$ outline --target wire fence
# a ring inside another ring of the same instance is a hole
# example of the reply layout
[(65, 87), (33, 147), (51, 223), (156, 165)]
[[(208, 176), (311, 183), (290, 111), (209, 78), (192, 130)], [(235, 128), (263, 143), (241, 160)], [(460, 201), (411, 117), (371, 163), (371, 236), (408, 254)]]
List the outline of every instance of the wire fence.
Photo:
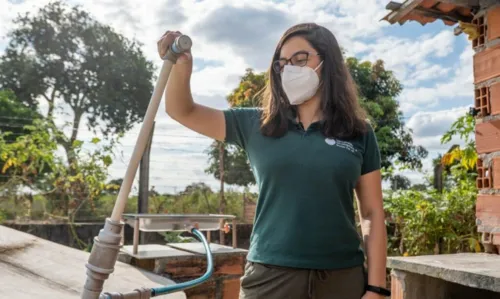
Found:
[[(220, 184), (219, 181), (205, 171), (209, 165), (209, 160), (208, 149), (213, 140), (206, 137), (181, 128), (182, 133), (172, 134), (161, 132), (156, 130), (153, 135), (153, 140), (151, 150), (149, 172), (150, 170), (150, 185), (155, 187), (155, 190), (162, 193), (169, 192), (176, 192), (193, 183), (202, 182), (213, 188), (218, 189)], [(113, 163), (109, 169), (110, 179), (119, 179), (123, 177), (131, 157), (138, 135), (128, 132), (113, 149), (114, 159)], [(0, 116), (0, 127), (16, 129), (21, 129), (32, 122), (33, 118), (12, 117), (6, 116)], [(92, 137), (83, 137), (78, 139), (84, 143), (83, 148), (88, 151), (91, 151), (99, 146), (92, 144)], [(79, 130), (80, 133), (86, 131), (86, 128), (80, 128), (76, 129), (70, 128), (66, 130)], [(135, 178), (134, 189), (136, 192), (138, 181), (138, 173)], [(10, 133), (15, 137), (24, 135), (24, 133)], [(89, 135), (87, 131), (84, 135)], [(107, 142), (104, 138), (103, 142)]]

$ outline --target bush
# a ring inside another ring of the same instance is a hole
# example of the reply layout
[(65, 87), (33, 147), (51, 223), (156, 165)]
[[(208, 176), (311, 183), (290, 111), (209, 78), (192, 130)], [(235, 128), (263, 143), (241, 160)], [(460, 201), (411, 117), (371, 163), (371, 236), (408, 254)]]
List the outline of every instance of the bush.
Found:
[(390, 246), (388, 254), (397, 254), (410, 255), (429, 254), (450, 253), (472, 251), (480, 251), (479, 235), (476, 231), (475, 222), (475, 205), (476, 193), (475, 184), (472, 182), (468, 184), (463, 184), (462, 188), (453, 188), (445, 191), (441, 194), (435, 190), (427, 191), (417, 191), (409, 190), (390, 192), (387, 196), (385, 206), (386, 210), (389, 214), (389, 225), (393, 225), (394, 232), (389, 237)]
[(465, 147), (456, 147), (435, 162), (441, 164), (444, 171), (443, 175), (444, 187), (442, 193), (430, 186), (424, 190), (415, 188), (408, 190), (388, 191), (385, 195), (385, 208), (388, 213), (389, 241), (388, 254), (416, 255), (465, 252), (470, 251), (481, 252), (480, 238), (475, 225), (475, 204), (478, 191), (476, 187), (476, 166), (477, 158), (474, 141), (471, 137), (475, 123), (473, 117), (468, 114), (459, 118), (442, 138), (442, 143), (449, 143), (453, 136), (459, 136), (465, 143)]

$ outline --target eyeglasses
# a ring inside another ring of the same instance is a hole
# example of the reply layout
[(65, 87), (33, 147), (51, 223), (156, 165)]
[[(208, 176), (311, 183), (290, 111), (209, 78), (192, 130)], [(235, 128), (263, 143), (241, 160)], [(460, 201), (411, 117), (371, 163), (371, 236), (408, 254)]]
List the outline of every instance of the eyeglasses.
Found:
[(320, 55), (317, 53), (313, 53), (305, 51), (300, 51), (298, 52), (297, 52), (293, 55), (289, 59), (283, 58), (273, 61), (272, 66), (273, 70), (277, 73), (281, 73), (285, 65), (289, 63), (292, 65), (302, 67), (306, 65), (308, 61), (310, 55)]

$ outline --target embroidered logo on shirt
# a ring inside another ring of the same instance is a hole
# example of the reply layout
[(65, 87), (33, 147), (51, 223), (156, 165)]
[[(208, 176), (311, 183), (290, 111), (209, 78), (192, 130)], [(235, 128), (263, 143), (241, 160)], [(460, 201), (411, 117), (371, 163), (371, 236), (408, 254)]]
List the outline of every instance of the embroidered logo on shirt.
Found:
[(325, 141), (328, 145), (332, 146), (336, 145), (335, 146), (351, 151), (353, 153), (355, 153), (357, 151), (354, 147), (352, 143), (344, 141), (338, 140), (331, 138), (326, 138)]
[(326, 138), (325, 141), (328, 145), (334, 145), (336, 144), (336, 140), (332, 138)]

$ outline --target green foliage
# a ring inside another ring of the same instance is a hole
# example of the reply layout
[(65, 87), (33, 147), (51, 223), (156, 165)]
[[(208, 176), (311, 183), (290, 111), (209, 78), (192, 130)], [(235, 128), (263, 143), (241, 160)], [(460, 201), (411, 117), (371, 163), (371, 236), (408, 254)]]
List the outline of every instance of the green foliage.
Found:
[(0, 213), (5, 218), (12, 218), (20, 216), (25, 217), (30, 217), (30, 202), (33, 202), (33, 197), (29, 194), (25, 197), (21, 195), (25, 189), (36, 189), (36, 186), (46, 184), (51, 171), (56, 168), (56, 160), (53, 155), (57, 148), (57, 144), (49, 132), (51, 125), (44, 120), (35, 119), (32, 125), (23, 127), (24, 135), (14, 135), (10, 132), (0, 132), (0, 164), (2, 167), (0, 170)]
[(399, 109), (399, 105), (395, 98), (402, 92), (402, 86), (398, 80), (394, 77), (393, 72), (385, 69), (383, 60), (378, 60), (374, 63), (368, 62), (360, 62), (357, 58), (351, 57), (346, 60), (347, 65), (354, 80), (357, 84), (361, 105), (368, 113), (375, 130), (382, 158), (382, 167), (386, 168), (392, 165), (395, 160), (412, 169), (418, 169), (422, 167), (421, 160), (427, 157), (428, 153), (425, 148), (413, 144), (412, 132), (405, 127), (402, 113)]
[(399, 175), (395, 175), (390, 178), (391, 189), (394, 190), (405, 190), (410, 189), (411, 185), (411, 181), (406, 177), (398, 174)]
[(33, 124), (33, 120), (41, 118), (39, 114), (18, 101), (13, 91), (5, 89), (6, 90), (0, 90), (0, 132), (11, 132), (11, 136), (4, 136), (6, 141), (13, 141), (17, 136), (29, 133), (23, 126)]
[[(78, 7), (68, 7), (60, 1), (48, 3), (35, 14), (27, 13), (14, 20), (14, 28), (8, 35), (9, 41), (4, 55), (0, 57), (0, 88), (9, 88), (13, 90), (20, 101), (26, 106), (36, 110), (40, 99), (46, 100), (49, 107), (47, 117), (52, 118), (57, 105), (56, 100), (62, 99), (73, 111), (74, 118), (72, 122), (73, 133), (70, 138), (60, 139), (60, 143), (68, 150), (76, 138), (82, 115), (88, 116), (88, 130), (100, 129), (104, 135), (120, 133), (129, 129), (137, 122), (141, 120), (146, 110), (151, 93), (154, 67), (152, 63), (146, 60), (137, 42), (129, 40), (117, 33), (110, 27), (94, 20), (89, 14)], [(106, 120), (102, 124), (99, 120)]]
[(231, 107), (257, 107), (261, 106), (261, 98), (259, 94), (265, 86), (266, 82), (266, 73), (255, 74), (251, 68), (245, 69), (245, 74), (241, 77), (239, 85), (229, 94), (226, 98)]
[(467, 145), (474, 146), (475, 142), (473, 138), (473, 134), (475, 129), (475, 117), (467, 113), (460, 117), (454, 122), (449, 130), (443, 135), (441, 139), (441, 143), (445, 144), (450, 142), (454, 136), (457, 136), (464, 141)]
[(453, 176), (459, 182), (455, 188), (444, 190), (442, 194), (435, 190), (425, 191), (408, 190), (387, 192), (385, 199), (385, 208), (390, 216), (390, 222), (395, 226), (394, 233), (390, 238), (390, 254), (405, 254), (409, 255), (430, 254), (475, 251), (479, 243), (475, 225), (475, 202), (477, 191), (475, 187), (475, 179), (471, 176), (464, 177), (458, 170)]
[(0, 224), (7, 219), (6, 212), (0, 208)]
[[(23, 135), (29, 134), (29, 130), (25, 128), (25, 126), (34, 124), (34, 120), (40, 118), (40, 115), (19, 102), (11, 90), (0, 90), (0, 133), (9, 133), (7, 134), (3, 134), (2, 141), (7, 144), (15, 141), (16, 138)], [(0, 169), (5, 168), (4, 160), (0, 158)], [(0, 182), (5, 182), (9, 178), (5, 176), (0, 176)]]
[(3, 181), (3, 188), (8, 188), (8, 186), (16, 188), (29, 187), (35, 184), (43, 182), (48, 178), (43, 174), (47, 168), (53, 170), (56, 168), (56, 160), (53, 155), (57, 148), (57, 143), (50, 133), (51, 124), (43, 120), (34, 119), (33, 124), (22, 127), (26, 134), (14, 137), (12, 132), (0, 132), (0, 164), (2, 165), (1, 176), (9, 178)]
[[(426, 254), (451, 253), (471, 251), (480, 252), (481, 248), (479, 235), (476, 230), (475, 221), (475, 203), (477, 194), (476, 181), (476, 173), (470, 169), (472, 164), (475, 169), (475, 161), (471, 164), (470, 157), (466, 155), (459, 156), (451, 154), (453, 159), (449, 158), (450, 153), (444, 156), (442, 160), (448, 168), (446, 174), (446, 181), (442, 194), (430, 186), (415, 186), (411, 190), (395, 191), (387, 191), (385, 195), (385, 208), (388, 213), (388, 219), (390, 231), (389, 238), (389, 254), (415, 255)], [(443, 143), (450, 142), (454, 136), (458, 136), (466, 142), (466, 146), (463, 151), (475, 151), (475, 144), (471, 137), (474, 127), (474, 121), (471, 116), (466, 115), (456, 121), (442, 139)], [(451, 153), (461, 149), (456, 147)]]
[(476, 165), (478, 157), (475, 146), (474, 134), (473, 134), (475, 127), (475, 118), (471, 115), (467, 113), (454, 122), (451, 127), (442, 137), (441, 142), (444, 143), (449, 143), (456, 134), (465, 142), (465, 146), (455, 146), (453, 150), (445, 154), (441, 159), (441, 163), (449, 169), (450, 167), (459, 163), (464, 168), (470, 172), (475, 172)]
[[(175, 194), (160, 194), (154, 190), (154, 186), (150, 191), (149, 198), (149, 213), (158, 214), (164, 213), (177, 214), (189, 213), (200, 214), (211, 214), (218, 213), (218, 209), (220, 202), (220, 197), (218, 193), (213, 191), (210, 187), (203, 183), (192, 183), (183, 190)], [(226, 206), (225, 213), (234, 215), (239, 219), (243, 219), (243, 194), (248, 198), (255, 199), (257, 195), (227, 190), (225, 193)], [(110, 215), (113, 209), (116, 198), (116, 196), (109, 194), (104, 194), (94, 199), (94, 210), (85, 215), (93, 215), (89, 220), (101, 220)], [(133, 213), (137, 212), (137, 196), (131, 196), (127, 202), (125, 213)], [(79, 219), (83, 219), (84, 215), (82, 212)]]
[[(151, 213), (162, 213), (181, 214), (185, 213), (206, 214), (213, 214), (218, 213), (218, 209), (220, 205), (220, 198), (219, 193), (213, 191), (208, 186), (203, 183), (193, 183), (185, 188), (184, 190), (176, 194), (152, 195), (149, 200)], [(239, 219), (242, 219), (243, 207), (242, 193), (227, 190), (224, 197), (225, 201), (225, 209), (224, 213), (234, 215)]]
[[(255, 184), (255, 179), (250, 166), (246, 153), (241, 148), (226, 144), (222, 144), (224, 151), (224, 182), (231, 185), (246, 186)], [(266, 80), (266, 73), (255, 74), (253, 70), (249, 68), (241, 78), (239, 84), (226, 98), (231, 107), (257, 107), (261, 105), (261, 98), (259, 94), (265, 86)], [(205, 171), (210, 174), (214, 175), (216, 179), (220, 180), (220, 155), (221, 143), (216, 141), (211, 144), (207, 151), (209, 158), (209, 166)]]
[[(101, 141), (95, 138), (91, 142), (96, 149), (89, 152), (83, 152), (84, 142), (76, 141), (71, 148), (77, 158), (68, 163), (56, 155), (57, 145), (57, 136), (53, 134), (53, 123), (44, 119), (35, 119), (32, 125), (23, 127), (27, 134), (19, 136), (13, 141), (7, 142), (6, 138), (12, 135), (9, 131), (0, 133), (0, 164), (2, 165), (1, 176), (5, 179), (0, 182), (0, 188), (4, 197), (3, 201), (7, 201), (11, 198), (13, 204), (22, 210), (28, 201), (28, 209), (29, 211), (35, 202), (33, 193), (43, 195), (46, 206), (43, 215), (66, 217), (74, 217), (83, 204), (87, 202), (91, 205), (93, 200), (101, 195), (102, 191), (111, 188), (105, 182), (108, 175), (107, 171), (112, 162), (111, 152), (114, 145), (114, 141), (107, 145), (100, 145)], [(17, 213), (11, 208), (10, 216), (22, 215), (26, 216), (24, 212)], [(24, 190), (30, 191), (23, 196)]]
[[(13, 29), (8, 35), (8, 43), (4, 53), (0, 58), (0, 89), (13, 91), (14, 93), (0, 92), (0, 117), (8, 115), (12, 120), (0, 129), (2, 133), (2, 143), (0, 165), (4, 173), (0, 182), (5, 199), (21, 206), (27, 201), (29, 208), (37, 202), (44, 204), (43, 216), (70, 218), (76, 217), (78, 212), (89, 214), (94, 210), (94, 200), (100, 197), (102, 193), (114, 193), (118, 186), (106, 184), (108, 168), (112, 162), (111, 149), (115, 142), (105, 145), (95, 137), (88, 145), (96, 150), (83, 152), (84, 144), (78, 138), (78, 130), (84, 115), (88, 120), (88, 129), (94, 131), (100, 129), (104, 136), (117, 140), (121, 134), (143, 118), (151, 95), (154, 67), (142, 53), (140, 44), (117, 33), (109, 26), (99, 23), (79, 7), (69, 7), (60, 1), (54, 1), (34, 12), (30, 12), (15, 19)], [(70, 137), (63, 134), (64, 128), (57, 128), (54, 123), (55, 111), (62, 102), (73, 111), (73, 118), (69, 125)], [(42, 117), (36, 112), (41, 98), (49, 104), (47, 114)], [(58, 144), (63, 146), (67, 156), (65, 161), (54, 153)], [(36, 201), (32, 194), (40, 194), (44, 200)], [(32, 119), (44, 118), (44, 122), (33, 123)], [(18, 190), (29, 190), (26, 196)]]
[(90, 211), (86, 214), (94, 210), (94, 200), (100, 196), (106, 190), (114, 190), (117, 186), (105, 184), (108, 174), (108, 169), (112, 162), (112, 150), (114, 146), (114, 141), (107, 145), (100, 145), (101, 141), (95, 138), (90, 142), (94, 145), (98, 146), (95, 150), (83, 152), (83, 148), (84, 142), (80, 141), (74, 142), (72, 149), (79, 159), (70, 162), (68, 166), (64, 165), (53, 172), (51, 178), (56, 189), (56, 194), (63, 195), (67, 202), (65, 208), (73, 217), (87, 202), (90, 206)]
[(161, 232), (160, 234), (164, 236), (167, 243), (186, 243), (199, 242), (196, 238), (192, 237), (185, 237), (181, 235), (185, 232)]
[[(222, 144), (222, 148), (224, 149), (224, 154), (223, 158), (224, 162), (224, 182), (231, 185), (246, 186), (255, 184), (255, 179), (252, 171), (245, 151), (238, 147), (226, 144)], [(209, 158), (209, 166), (205, 171), (208, 173), (213, 174), (216, 179), (220, 180), (220, 157), (221, 143), (217, 141), (212, 143), (207, 151)]]

